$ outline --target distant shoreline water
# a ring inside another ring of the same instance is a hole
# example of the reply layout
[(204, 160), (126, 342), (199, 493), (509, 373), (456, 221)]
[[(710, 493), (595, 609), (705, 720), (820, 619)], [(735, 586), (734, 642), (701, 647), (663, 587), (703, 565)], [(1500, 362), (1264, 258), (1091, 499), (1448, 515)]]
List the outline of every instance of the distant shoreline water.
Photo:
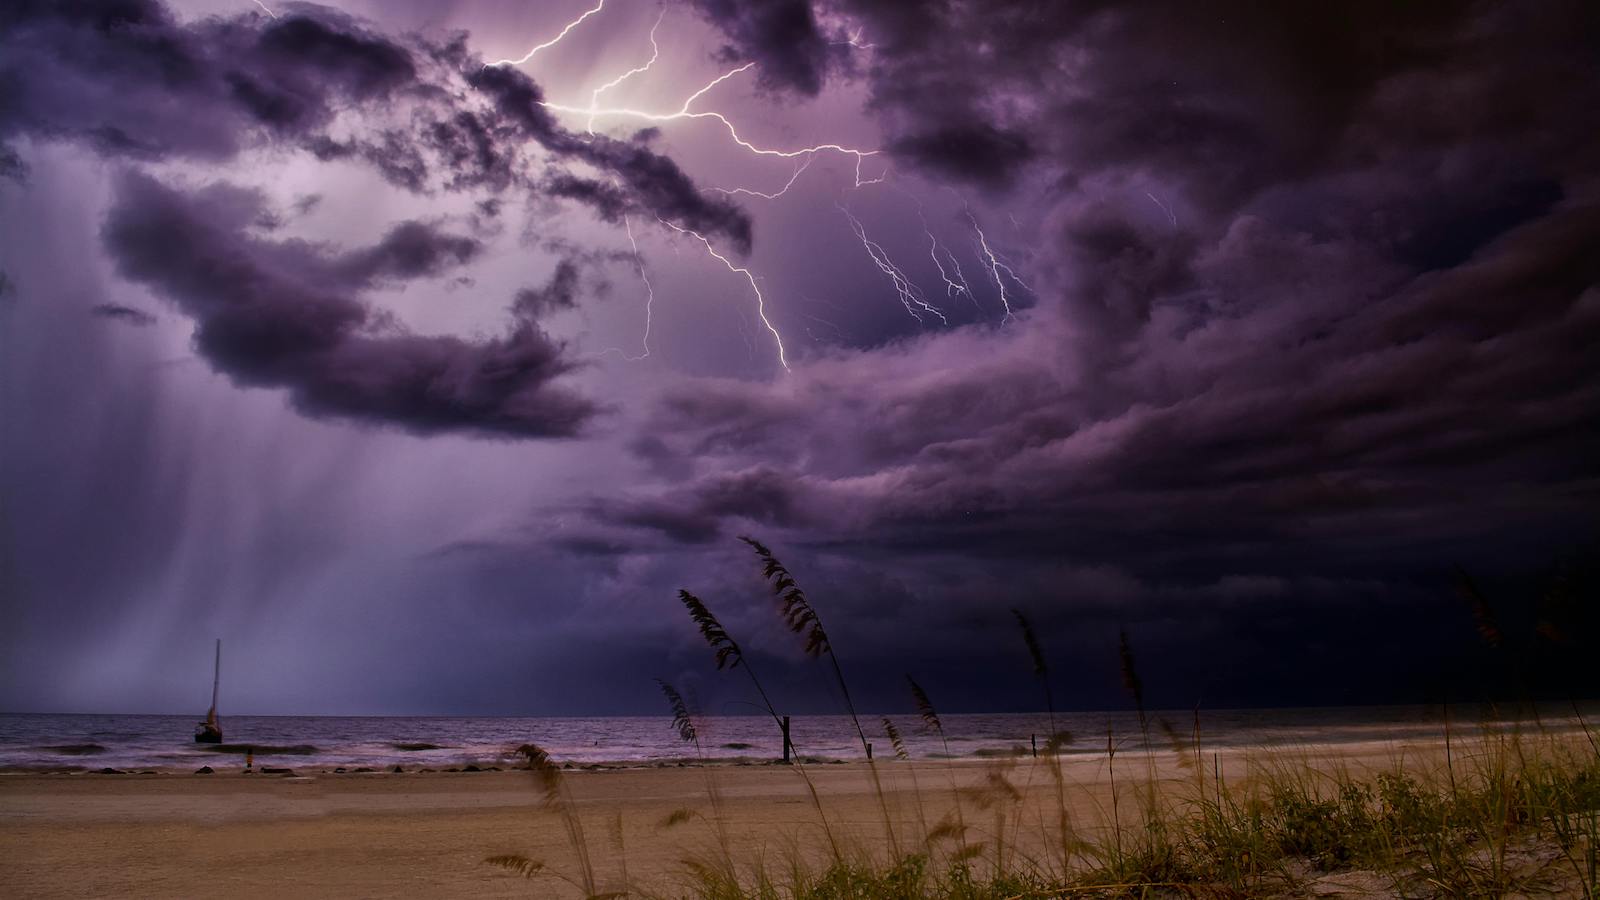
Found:
[[(528, 741), (541, 745), (558, 761), (576, 766), (765, 762), (781, 756), (781, 737), (770, 717), (710, 716), (699, 720), (700, 750), (681, 742), (668, 717), (223, 717), (226, 743), (218, 747), (193, 743), (194, 716), (42, 714), (4, 714), (0, 716), (0, 772), (128, 770), (189, 771), (208, 765), (220, 770), (242, 768), (245, 748), (253, 750), (256, 765), (308, 768), (435, 769), (516, 765), (508, 751)], [(1445, 717), (1441, 707), (1387, 706), (1199, 711), (1200, 738), (1203, 747), (1281, 749), (1304, 745), (1430, 740), (1444, 735)], [(1035, 738), (1042, 749), (1049, 737), (1050, 717), (1045, 714), (959, 714), (942, 715), (949, 748), (914, 715), (890, 715), (912, 759), (980, 759), (1029, 754)], [(1071, 754), (1105, 753), (1108, 728), (1121, 750), (1142, 749), (1143, 738), (1135, 712), (1056, 713), (1055, 728), (1073, 735), (1063, 752)], [(860, 760), (864, 754), (849, 718), (842, 716), (793, 716), (792, 739), (797, 752), (809, 761)], [(1577, 707), (1549, 704), (1519, 724), (1560, 733), (1600, 725), (1600, 702)], [(1168, 732), (1192, 740), (1195, 724), (1194, 710), (1150, 712), (1150, 742), (1156, 750), (1170, 749)], [(1511, 727), (1519, 721), (1490, 718), (1476, 708), (1451, 709), (1451, 728), (1464, 740), (1486, 727)], [(878, 759), (895, 755), (877, 715), (861, 718)]]

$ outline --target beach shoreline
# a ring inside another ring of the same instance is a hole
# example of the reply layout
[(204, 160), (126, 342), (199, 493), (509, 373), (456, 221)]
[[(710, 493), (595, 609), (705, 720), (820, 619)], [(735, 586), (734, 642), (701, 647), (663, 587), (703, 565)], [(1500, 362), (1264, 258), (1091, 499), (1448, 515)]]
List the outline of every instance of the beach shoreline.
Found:
[[(692, 765), (765, 765), (782, 757), (780, 734), (769, 718), (749, 716), (704, 716), (697, 720), (700, 741), (694, 748), (683, 743), (668, 717), (227, 717), (225, 744), (189, 742), (190, 719), (173, 716), (0, 714), (0, 773), (97, 772), (104, 770), (189, 774), (203, 767), (238, 770), (251, 755), (255, 765), (322, 772), (363, 770), (505, 768), (521, 765), (512, 749), (533, 741), (563, 764), (609, 768)], [(1494, 708), (1413, 706), (1204, 711), (1196, 723), (1194, 711), (1149, 711), (1147, 731), (1133, 711), (1065, 713), (1052, 717), (1044, 713), (946, 714), (942, 733), (932, 733), (916, 715), (889, 714), (905, 752), (915, 760), (1024, 758), (1047, 742), (1051, 728), (1078, 736), (1061, 751), (1072, 758), (1103, 754), (1103, 735), (1114, 731), (1124, 749), (1137, 750), (1146, 732), (1158, 751), (1167, 747), (1169, 730), (1187, 735), (1199, 728), (1204, 745), (1213, 749), (1293, 749), (1297, 746), (1440, 739), (1449, 727), (1462, 739), (1498, 730), (1525, 728), (1555, 734), (1580, 731), (1600, 718), (1600, 704), (1549, 705), (1535, 712), (1518, 707), (1512, 719)], [(864, 753), (853, 723), (846, 715), (794, 716), (792, 742), (796, 755), (819, 764), (862, 760)], [(897, 752), (891, 741), (868, 733), (880, 759)]]
[[(0, 777), (0, 882), (22, 897), (182, 895), (204, 890), (238, 897), (280, 895), (289, 884), (302, 896), (382, 896), (417, 890), (428, 895), (561, 896), (568, 886), (555, 874), (531, 882), (483, 863), (490, 855), (519, 853), (560, 871), (570, 856), (560, 817), (552, 813), (528, 771), (242, 774), (230, 768), (211, 775), (10, 774)], [(903, 836), (925, 831), (948, 812), (957, 793), (975, 794), (998, 772), (1020, 795), (1019, 812), (1056, 800), (1047, 759), (1023, 759), (853, 762), (789, 767), (778, 765), (654, 766), (564, 769), (564, 789), (588, 829), (601, 880), (625, 877), (669, 893), (691, 858), (715, 852), (710, 810), (714, 804), (740, 858), (762, 858), (776, 865), (789, 852), (811, 858), (819, 845), (817, 815), (807, 799), (806, 779), (817, 788), (830, 827), (870, 854), (887, 847), (881, 809), (888, 808)], [(1307, 745), (1287, 751), (1202, 750), (1203, 762), (1232, 783), (1242, 783), (1269, 766), (1368, 770), (1439, 765), (1443, 741)], [(1103, 818), (1113, 792), (1105, 754), (1061, 757), (1070, 813), (1087, 828)], [(1173, 751), (1117, 753), (1115, 773), (1121, 780), (1147, 778), (1164, 792), (1192, 790), (1192, 769)], [(1457, 747), (1458, 765), (1472, 750)], [(668, 826), (675, 815), (691, 821)], [(873, 781), (884, 785), (880, 802)]]

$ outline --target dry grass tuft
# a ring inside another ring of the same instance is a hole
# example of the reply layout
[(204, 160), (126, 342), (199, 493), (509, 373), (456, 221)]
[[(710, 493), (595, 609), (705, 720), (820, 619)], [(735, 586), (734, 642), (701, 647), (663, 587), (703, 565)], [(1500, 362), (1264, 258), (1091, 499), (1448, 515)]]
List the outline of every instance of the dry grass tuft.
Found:
[(656, 681), (667, 700), (673, 715), (672, 727), (684, 742), (698, 745), (698, 734), (687, 703), (678, 690), (669, 683), (659, 678)]
[(1124, 629), (1119, 631), (1119, 655), (1121, 675), (1124, 686), (1134, 700), (1142, 722), (1144, 718), (1144, 701), (1143, 684), (1138, 672), (1128, 633)]
[(502, 854), (490, 856), (484, 859), (485, 863), (504, 869), (527, 878), (531, 878), (543, 872), (546, 865), (541, 861), (537, 861), (518, 854)]
[(536, 744), (527, 743), (518, 747), (514, 752), (526, 760), (526, 768), (535, 774), (547, 803), (553, 801), (558, 795), (562, 778), (561, 770), (546, 750)]
[(1503, 634), (1487, 598), (1479, 589), (1475, 581), (1462, 569), (1458, 567), (1453, 572), (1457, 591), (1470, 607), (1476, 628), (1484, 642), (1491, 647), (1500, 647), (1503, 641)]
[(1196, 761), (1194, 757), (1194, 746), (1190, 738), (1182, 734), (1166, 718), (1157, 718), (1157, 724), (1164, 734), (1175, 756), (1177, 765), (1181, 768), (1192, 771), (1196, 766)]
[(906, 679), (918, 713), (926, 727), (941, 735), (944, 733), (941, 720), (936, 710), (924, 689), (911, 676), (907, 675)]
[(743, 660), (742, 650), (700, 599), (686, 590), (679, 590), (679, 599), (688, 611), (691, 618), (708, 644), (715, 652), (716, 665), (719, 670), (737, 667)]
[(890, 741), (896, 757), (901, 760), (909, 760), (909, 755), (899, 730), (889, 718), (883, 716), (881, 720), (885, 732)]
[(818, 657), (830, 650), (829, 639), (820, 619), (789, 571), (764, 544), (751, 537), (739, 538), (754, 550), (762, 562), (764, 578), (771, 582), (774, 592), (780, 599), (780, 613), (790, 631), (805, 636), (804, 652), (809, 656)]
[(952, 814), (947, 814), (925, 835), (925, 842), (930, 845), (941, 841), (958, 839), (964, 836), (967, 827), (956, 821)]
[(1013, 608), (1011, 611), (1020, 629), (1033, 666), (1033, 674), (1042, 679), (1047, 677), (1048, 671), (1043, 651), (1029, 620), (1020, 609)]

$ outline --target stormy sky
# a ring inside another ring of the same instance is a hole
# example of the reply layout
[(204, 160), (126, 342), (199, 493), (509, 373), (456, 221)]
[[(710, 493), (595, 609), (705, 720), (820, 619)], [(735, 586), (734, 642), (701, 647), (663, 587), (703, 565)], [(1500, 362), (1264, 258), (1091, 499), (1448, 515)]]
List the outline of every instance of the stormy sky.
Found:
[(903, 710), (908, 671), (948, 710), (1034, 709), (1040, 703), (1011, 607), (1033, 618), (1065, 708), (1123, 705), (1117, 636), (1128, 633), (1151, 702), (1170, 707), (1468, 700), (1506, 691), (1593, 694), (1593, 576), (1600, 494), (1600, 8), (1581, 2), (1284, 5), (930, 0), (613, 0), (295, 3), (20, 0), (0, 9), (0, 703), (8, 711), (203, 711), (213, 637), (223, 638), (225, 713), (657, 713), (656, 675), (693, 689), (712, 711), (745, 711), (674, 598), (680, 587), (704, 597), (796, 712), (833, 709), (825, 674), (783, 627), (742, 534), (767, 542), (807, 588), (867, 709)]

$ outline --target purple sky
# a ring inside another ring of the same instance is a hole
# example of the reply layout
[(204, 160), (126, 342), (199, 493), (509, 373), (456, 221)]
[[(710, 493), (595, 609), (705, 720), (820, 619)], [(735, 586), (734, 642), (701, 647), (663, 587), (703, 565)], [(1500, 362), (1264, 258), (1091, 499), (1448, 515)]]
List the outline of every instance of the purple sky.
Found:
[[(1055, 664), (1063, 707), (1120, 704), (1116, 635), (1128, 631), (1155, 703), (1178, 706), (1470, 699), (1503, 682), (1504, 656), (1528, 656), (1536, 685), (1558, 684), (1590, 648), (1600, 426), (1600, 128), (1600, 12), (1587, 2), (1296, 5), (838, 0), (609, 0), (414, 2), (291, 3), (21, 0), (0, 13), (0, 710), (181, 711), (204, 708), (212, 637), (225, 640), (224, 708), (241, 713), (656, 713), (655, 675), (693, 686), (715, 710), (740, 711), (673, 595), (682, 586), (702, 596), (767, 668), (792, 709), (831, 709), (823, 676), (782, 629), (741, 534), (759, 535), (802, 578), (869, 708), (899, 709), (907, 670), (951, 710), (1037, 706), (1011, 606), (1029, 611)], [(1480, 648), (1452, 566), (1480, 580), (1508, 637), (1501, 655)]]

